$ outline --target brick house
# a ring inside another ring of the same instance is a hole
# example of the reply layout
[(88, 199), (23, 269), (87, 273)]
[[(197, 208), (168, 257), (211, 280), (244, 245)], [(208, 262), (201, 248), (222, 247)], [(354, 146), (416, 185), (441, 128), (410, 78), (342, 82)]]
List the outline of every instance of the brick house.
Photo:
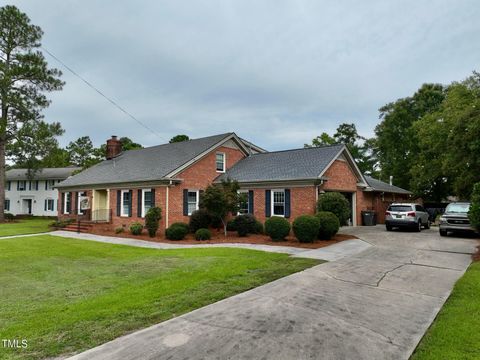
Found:
[(153, 206), (160, 206), (162, 210), (161, 230), (178, 221), (188, 222), (190, 214), (198, 208), (201, 192), (210, 184), (229, 178), (237, 180), (248, 200), (242, 206), (241, 213), (252, 213), (261, 221), (272, 215), (293, 219), (302, 214), (314, 214), (317, 198), (327, 191), (339, 191), (345, 194), (352, 206), (352, 225), (360, 224), (360, 210), (374, 210), (384, 213), (385, 206), (392, 200), (399, 201), (408, 199), (410, 192), (373, 179), (365, 177), (359, 170), (347, 148), (343, 145), (272, 152), (268, 152), (239, 137), (233, 132), (182, 142), (155, 146), (143, 149), (121, 152), (120, 142), (114, 136), (107, 141), (107, 159), (100, 163), (58, 184), (59, 196), (58, 212), (59, 218), (71, 217), (100, 224), (111, 229), (122, 226), (127, 227), (134, 221), (143, 222), (146, 211)]

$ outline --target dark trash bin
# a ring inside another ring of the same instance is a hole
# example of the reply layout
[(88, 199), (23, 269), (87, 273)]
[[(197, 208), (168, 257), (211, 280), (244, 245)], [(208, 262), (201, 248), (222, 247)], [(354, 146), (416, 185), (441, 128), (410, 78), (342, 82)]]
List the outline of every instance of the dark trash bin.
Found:
[(362, 218), (362, 224), (365, 226), (375, 226), (377, 221), (376, 216), (376, 212), (374, 211), (363, 211), (361, 212)]

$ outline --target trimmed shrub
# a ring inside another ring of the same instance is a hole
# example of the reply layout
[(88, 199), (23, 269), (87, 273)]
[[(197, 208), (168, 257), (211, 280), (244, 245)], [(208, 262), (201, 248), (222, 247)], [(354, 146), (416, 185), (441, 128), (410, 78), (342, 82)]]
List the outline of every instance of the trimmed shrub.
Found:
[(129, 228), (130, 232), (134, 235), (141, 235), (141, 234), (143, 230), (143, 224), (142, 224), (139, 222), (135, 222), (131, 224)]
[(170, 227), (166, 229), (165, 234), (167, 239), (172, 240), (183, 240), (188, 233), (189, 232), (189, 228), (187, 224), (183, 223), (175, 223), (170, 226)]
[(172, 224), (171, 223), (170, 227), (175, 226), (183, 227), (188, 235), (189, 231), (189, 225), (187, 223), (181, 222), (176, 222)]
[(116, 234), (119, 234), (124, 232), (124, 228), (122, 227), (116, 227), (118, 228), (114, 228), (116, 229), (114, 230)]
[(236, 219), (233, 219), (227, 222), (227, 231), (237, 231), (235, 220)]
[(264, 232), (264, 228), (263, 224), (259, 221), (257, 220), (255, 223), (254, 230), (254, 234), (263, 234)]
[(265, 222), (264, 229), (266, 234), (270, 236), (273, 241), (282, 241), (285, 237), (289, 235), (290, 229), (290, 224), (287, 219), (280, 217), (274, 216), (269, 218)]
[(72, 218), (66, 218), (68, 219), (58, 220), (53, 222), (48, 226), (58, 228), (63, 228), (76, 221)]
[(318, 236), (320, 228), (320, 219), (312, 215), (303, 215), (298, 217), (294, 221), (292, 225), (292, 229), (296, 237), (300, 242), (305, 243), (310, 243), (314, 241)]
[(340, 223), (338, 217), (334, 213), (325, 211), (320, 211), (315, 216), (319, 219), (320, 227), (318, 233), (318, 238), (324, 240), (330, 240), (338, 231), (340, 227)]
[(155, 237), (159, 227), (159, 222), (162, 216), (161, 215), (162, 211), (160, 207), (154, 207), (150, 208), (145, 216), (145, 226), (147, 229), (148, 233), (150, 237)]
[(250, 214), (247, 214), (243, 215), (239, 215), (234, 218), (234, 225), (238, 234), (238, 236), (243, 237), (249, 235), (247, 234), (255, 233), (255, 228), (256, 220), (254, 216)]
[(350, 204), (346, 198), (341, 193), (335, 192), (328, 192), (322, 195), (321, 195), (317, 203), (317, 211), (328, 211), (334, 213), (337, 217), (340, 222), (340, 225), (347, 225), (347, 222), (351, 215), (351, 209)]
[(211, 222), (211, 218), (207, 211), (203, 209), (200, 209), (193, 212), (190, 217), (189, 224), (189, 230), (193, 233), (194, 233), (199, 229), (203, 228), (207, 228), (210, 226)]
[(11, 221), (15, 220), (15, 215), (11, 213), (5, 213), (4, 215), (4, 219), (7, 221)]
[(211, 231), (205, 228), (199, 228), (195, 233), (195, 239), (198, 240), (209, 240), (211, 237)]
[(480, 183), (476, 183), (474, 186), (471, 197), (471, 204), (468, 215), (472, 226), (476, 228), (479, 233), (480, 231)]

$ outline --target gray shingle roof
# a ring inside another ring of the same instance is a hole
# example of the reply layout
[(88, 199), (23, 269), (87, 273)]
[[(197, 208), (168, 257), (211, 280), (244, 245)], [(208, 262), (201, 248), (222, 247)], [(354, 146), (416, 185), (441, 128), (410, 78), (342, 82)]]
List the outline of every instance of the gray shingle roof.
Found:
[(411, 194), (411, 192), (407, 190), (401, 188), (379, 180), (366, 175), (364, 176), (368, 184), (373, 190), (378, 191), (391, 193), (406, 194)]
[[(79, 167), (65, 167), (61, 168), (44, 168), (34, 172), (33, 177), (34, 180), (60, 180), (68, 178), (75, 171), (82, 169)], [(6, 178), (8, 181), (17, 180), (29, 180), (28, 173), (28, 169), (11, 169), (6, 172)]]
[(168, 174), (180, 167), (224, 139), (232, 135), (232, 132), (223, 134), (176, 143), (160, 145), (137, 150), (126, 151), (112, 160), (106, 160), (92, 167), (87, 169), (59, 184), (58, 187), (68, 187), (83, 186), (101, 184), (107, 184), (147, 181), (154, 181), (163, 179)]
[(344, 147), (344, 145), (334, 145), (330, 146), (315, 148), (307, 148), (255, 154), (248, 157), (240, 161), (221, 176), (217, 180), (229, 178), (234, 179), (240, 182), (274, 181), (312, 179), (316, 179), (319, 175), (338, 154)]

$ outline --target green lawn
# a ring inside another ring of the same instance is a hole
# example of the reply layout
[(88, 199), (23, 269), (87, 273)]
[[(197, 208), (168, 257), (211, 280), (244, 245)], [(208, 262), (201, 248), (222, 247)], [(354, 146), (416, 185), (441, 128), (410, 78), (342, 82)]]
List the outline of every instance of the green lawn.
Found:
[(464, 276), (457, 282), (451, 295), (414, 353), (411, 360), (442, 359), (455, 360), (480, 359), (480, 262), (475, 262), (469, 268)]
[(0, 237), (7, 236), (38, 233), (46, 232), (50, 231), (49, 227), (48, 225), (54, 221), (51, 219), (40, 218), (38, 219), (33, 218), (33, 219), (16, 220), (15, 222), (0, 223)]
[(198, 249), (164, 250), (146, 249), (61, 238), (47, 235), (0, 240), (0, 339), (27, 339), (28, 345), (27, 349), (11, 350), (0, 349), (0, 358), (30, 358), (37, 359), (82, 351), (113, 339), (125, 333), (151, 325), (320, 263), (311, 259), (292, 258), (286, 255), (241, 249), (218, 248)]

